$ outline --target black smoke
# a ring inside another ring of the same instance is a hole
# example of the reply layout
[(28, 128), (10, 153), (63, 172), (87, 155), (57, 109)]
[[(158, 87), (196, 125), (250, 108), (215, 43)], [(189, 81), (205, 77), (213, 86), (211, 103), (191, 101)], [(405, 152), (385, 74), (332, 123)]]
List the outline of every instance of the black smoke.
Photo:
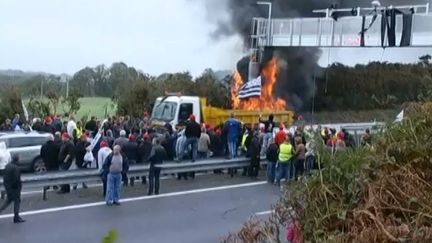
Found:
[[(295, 47), (291, 48), (266, 48), (262, 65), (273, 55), (277, 56), (281, 63), (280, 71), (276, 88), (274, 89), (275, 95), (285, 98), (288, 104), (296, 110), (310, 110), (304, 105), (309, 103), (315, 92), (314, 78), (319, 78), (323, 73), (321, 68), (319, 68), (317, 63), (320, 56), (320, 50), (316, 48)], [(253, 17), (268, 17), (268, 11), (267, 6), (257, 5), (255, 0), (227, 0), (224, 2), (220, 0), (215, 0), (226, 4), (221, 4), (225, 9), (228, 14), (228, 18), (216, 20), (216, 29), (211, 33), (212, 37), (219, 39), (228, 36), (237, 35), (241, 35), (245, 47), (248, 48), (250, 43), (251, 25)], [(275, 18), (292, 17), (307, 17), (320, 16), (313, 13), (313, 9), (324, 9), (334, 5), (340, 8), (370, 7), (372, 0), (273, 0), (272, 16)], [(395, 5), (424, 4), (429, 0), (380, 0), (382, 6)], [(248, 56), (240, 60), (237, 64), (237, 68), (241, 75), (243, 80), (247, 80), (248, 74)], [(215, 13), (214, 9), (217, 5), (213, 4), (206, 0), (208, 13), (211, 14)]]

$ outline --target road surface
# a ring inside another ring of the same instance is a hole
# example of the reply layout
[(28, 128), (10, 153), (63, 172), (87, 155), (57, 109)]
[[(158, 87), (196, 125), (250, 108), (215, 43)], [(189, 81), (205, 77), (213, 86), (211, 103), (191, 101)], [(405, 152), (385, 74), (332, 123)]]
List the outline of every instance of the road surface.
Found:
[(133, 189), (127, 188), (121, 206), (106, 206), (95, 192), (85, 190), (87, 197), (75, 196), (82, 192), (77, 192), (61, 196), (51, 195), (48, 202), (38, 201), (39, 195), (24, 198), (23, 205), (24, 209), (23, 216), (28, 222), (20, 225), (11, 224), (11, 214), (0, 215), (0, 242), (17, 243), (31, 242), (52, 243), (62, 242), (67, 243), (97, 243), (111, 229), (116, 229), (119, 236), (119, 243), (166, 242), (218, 242), (230, 232), (238, 230), (244, 221), (251, 216), (265, 214), (277, 200), (280, 195), (279, 189), (262, 181), (251, 180), (247, 178), (235, 178), (230, 180), (227, 176), (213, 175), (207, 175), (192, 181), (182, 181), (170, 180), (161, 183), (165, 186), (161, 195), (148, 197), (136, 192), (142, 192), (144, 188), (137, 186)]

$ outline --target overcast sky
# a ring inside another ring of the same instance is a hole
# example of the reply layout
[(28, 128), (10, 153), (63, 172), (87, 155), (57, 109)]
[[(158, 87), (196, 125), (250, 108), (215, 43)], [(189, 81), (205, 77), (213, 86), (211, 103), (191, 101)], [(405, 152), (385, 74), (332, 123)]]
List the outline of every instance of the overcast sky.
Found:
[[(122, 61), (143, 71), (155, 75), (166, 72), (189, 71), (195, 76), (200, 74), (204, 69), (209, 67), (217, 70), (224, 69), (231, 70), (244, 51), (239, 37), (232, 37), (216, 41), (211, 39), (209, 34), (214, 28), (203, 6), (203, 1), (181, 0), (158, 1), (154, 0), (9, 0), (0, 0), (0, 69), (19, 69), (29, 71), (44, 71), (58, 74), (63, 73), (71, 74), (86, 66), (92, 67), (101, 64), (110, 65), (114, 62)], [(423, 50), (387, 51), (383, 53), (380, 49), (366, 51), (345, 49), (331, 52), (330, 61), (338, 61), (351, 64), (373, 60), (385, 60), (409, 62), (415, 61)], [(319, 64), (326, 65), (328, 58), (325, 52)]]

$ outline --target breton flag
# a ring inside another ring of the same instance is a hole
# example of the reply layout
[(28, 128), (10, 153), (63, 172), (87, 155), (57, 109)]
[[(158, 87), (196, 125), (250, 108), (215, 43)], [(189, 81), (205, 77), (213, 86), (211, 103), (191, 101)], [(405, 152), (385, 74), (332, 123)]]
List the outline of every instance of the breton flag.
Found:
[(240, 87), (239, 91), (238, 92), (238, 97), (244, 99), (242, 98), (246, 98), (256, 96), (261, 96), (261, 87), (262, 81), (261, 76), (260, 76), (255, 79), (251, 80)]

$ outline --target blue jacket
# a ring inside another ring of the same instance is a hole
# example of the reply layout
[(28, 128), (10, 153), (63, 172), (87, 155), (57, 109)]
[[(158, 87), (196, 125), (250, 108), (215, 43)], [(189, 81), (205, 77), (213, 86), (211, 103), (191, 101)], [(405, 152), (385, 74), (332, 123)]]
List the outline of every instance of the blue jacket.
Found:
[(241, 124), (237, 119), (233, 118), (229, 118), (225, 123), (225, 130), (227, 133), (227, 137), (228, 141), (233, 141), (237, 140), (241, 131)]

